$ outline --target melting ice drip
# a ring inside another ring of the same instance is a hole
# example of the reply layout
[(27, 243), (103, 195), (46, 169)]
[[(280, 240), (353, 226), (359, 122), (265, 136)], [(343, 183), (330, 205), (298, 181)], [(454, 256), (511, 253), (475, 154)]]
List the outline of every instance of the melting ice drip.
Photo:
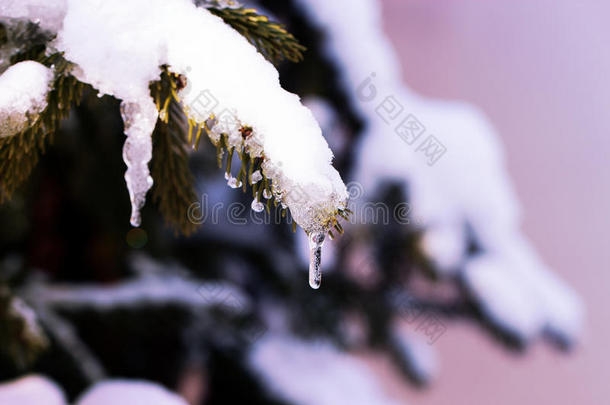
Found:
[(121, 106), (121, 114), (124, 124), (124, 131), (127, 137), (123, 150), (123, 158), (127, 168), (125, 178), (132, 206), (131, 225), (135, 227), (140, 226), (141, 220), (140, 209), (144, 206), (147, 192), (153, 186), (153, 180), (149, 172), (148, 164), (152, 157), (152, 134), (158, 118), (158, 112), (152, 100), (142, 100), (138, 103), (122, 101)]
[(325, 237), (325, 232), (312, 232), (309, 236), (310, 259), (309, 274), (309, 282), (310, 286), (314, 289), (318, 289), (321, 284), (321, 280), (322, 276), (320, 264), (321, 264), (321, 252)]

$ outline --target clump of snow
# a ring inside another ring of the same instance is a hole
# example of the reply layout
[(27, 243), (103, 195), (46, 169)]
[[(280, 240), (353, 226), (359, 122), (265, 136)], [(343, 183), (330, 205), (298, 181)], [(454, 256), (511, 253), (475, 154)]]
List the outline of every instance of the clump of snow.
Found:
[(397, 405), (397, 402), (387, 397), (378, 384), (372, 371), (368, 370), (366, 366), (350, 355), (342, 352), (327, 342), (303, 342), (290, 337), (268, 334), (254, 345), (249, 357), (250, 366), (278, 396), (290, 402), (302, 405), (334, 405), (339, 404), (362, 405)]
[(0, 77), (0, 138), (14, 135), (22, 131), (35, 121), (41, 112), (46, 108), (47, 102), (46, 98), (50, 88), (50, 84), (53, 78), (52, 70), (37, 62), (31, 61), (24, 61), (9, 67)]
[(0, 384), (0, 404), (7, 405), (63, 405), (67, 404), (64, 393), (58, 385), (46, 377), (37, 375), (29, 375), (18, 379)]
[(397, 326), (393, 328), (392, 336), (394, 343), (396, 355), (400, 356), (402, 365), (410, 376), (420, 383), (427, 383), (437, 376), (440, 367), (437, 354), (433, 347), (424, 339), (412, 333), (408, 333), (404, 328)]
[(148, 381), (126, 380), (107, 380), (96, 384), (85, 392), (77, 402), (76, 405), (107, 405), (109, 404), (118, 405), (188, 405), (187, 401), (176, 394), (157, 384)]
[(481, 305), (484, 312), (496, 325), (509, 330), (524, 338), (530, 338), (543, 332), (549, 332), (569, 342), (575, 341), (582, 327), (584, 312), (583, 305), (578, 296), (542, 264), (528, 242), (521, 238), (517, 238), (503, 251), (483, 255), (470, 261), (464, 274), (465, 284)]
[(466, 239), (464, 226), (460, 224), (450, 225), (452, 224), (445, 224), (442, 226), (431, 226), (425, 230), (420, 241), (419, 245), (423, 253), (433, 264), (436, 270), (445, 274), (454, 274), (462, 263), (466, 255)]
[[(58, 49), (65, 52), (65, 57), (79, 66), (74, 72), (78, 79), (94, 86), (102, 93), (112, 95), (128, 103), (139, 102), (149, 96), (149, 83), (159, 78), (161, 64), (167, 64), (175, 72), (187, 72), (188, 85), (180, 94), (191, 117), (200, 123), (208, 122), (211, 116), (218, 117), (212, 132), (225, 131), (230, 146), (244, 145), (255, 155), (264, 154), (263, 173), (272, 180), (274, 194), (288, 206), (294, 219), (308, 232), (320, 230), (339, 208), (344, 208), (347, 191), (338, 173), (331, 165), (333, 156), (312, 114), (299, 102), (299, 97), (280, 88), (278, 72), (247, 40), (217, 17), (187, 0), (166, 1), (162, 0), (94, 0), (88, 1), (68, 0), (66, 15), (56, 43)], [(252, 132), (245, 141), (238, 129), (243, 125), (251, 126)]]
[(544, 313), (537, 305), (537, 300), (533, 293), (532, 287), (516, 276), (501, 258), (490, 255), (482, 255), (467, 262), (464, 278), (470, 292), (474, 297), (475, 301), (480, 304), (484, 315), (496, 325), (524, 342), (534, 338), (539, 332), (544, 324)]

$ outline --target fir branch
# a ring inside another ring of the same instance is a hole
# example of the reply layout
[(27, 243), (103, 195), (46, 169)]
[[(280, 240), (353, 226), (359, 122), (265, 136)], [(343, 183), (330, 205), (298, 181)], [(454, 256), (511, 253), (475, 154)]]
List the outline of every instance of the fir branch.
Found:
[(214, 14), (223, 19), (224, 22), (236, 30), (258, 49), (261, 54), (272, 63), (276, 63), (286, 59), (292, 62), (299, 62), (303, 60), (303, 52), (307, 49), (300, 44), (294, 36), (285, 29), (283, 25), (270, 21), (266, 16), (258, 14), (257, 10), (249, 8), (216, 8), (212, 7), (208, 10)]
[[(171, 92), (175, 91), (180, 82), (180, 76), (171, 73), (164, 67), (161, 80), (151, 85), (151, 96), (158, 101), (158, 108), (164, 112), (153, 133), (153, 157), (151, 163), (151, 174), (154, 180), (153, 197), (166, 221), (176, 231), (188, 236), (196, 230), (197, 225), (189, 220), (189, 209), (197, 198), (194, 185), (194, 178), (188, 167), (189, 158), (185, 127), (186, 119), (181, 107), (176, 100), (171, 97)], [(165, 100), (162, 107), (160, 100)], [(169, 102), (165, 107), (165, 101)]]
[(27, 179), (37, 164), (40, 157), (45, 151), (46, 146), (58, 129), (61, 120), (67, 117), (74, 101), (79, 103), (82, 90), (84, 85), (70, 75), (71, 64), (63, 58), (61, 53), (46, 54), (47, 44), (52, 38), (50, 34), (41, 30), (38, 24), (16, 20), (8, 20), (0, 24), (0, 45), (11, 45), (6, 48), (11, 50), (10, 54), (4, 54), (5, 48), (0, 49), (0, 59), (10, 60), (10, 65), (27, 60), (33, 60), (53, 69), (55, 76), (52, 87), (47, 96), (47, 106), (30, 124), (26, 129), (12, 136), (0, 138), (0, 204), (9, 199), (17, 188)]

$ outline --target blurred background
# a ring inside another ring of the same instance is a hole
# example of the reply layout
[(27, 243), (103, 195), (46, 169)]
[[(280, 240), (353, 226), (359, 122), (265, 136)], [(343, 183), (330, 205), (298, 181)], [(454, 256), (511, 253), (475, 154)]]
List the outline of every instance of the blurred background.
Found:
[[(307, 286), (308, 237), (272, 208), (271, 215), (250, 212), (251, 195), (228, 187), (208, 141), (197, 154), (188, 152), (180, 106), (172, 104), (170, 130), (158, 123), (154, 136), (155, 187), (171, 176), (159, 150), (175, 149), (183, 153), (193, 176), (189, 197), (203, 216), (185, 206), (168, 217), (156, 188), (149, 195), (140, 229), (129, 226), (129, 198), (124, 184), (123, 131), (118, 101), (86, 86), (80, 106), (74, 108), (26, 185), (0, 209), (0, 404), (34, 387), (41, 393), (37, 405), (71, 404), (94, 405), (128, 399), (128, 392), (161, 405), (249, 403), (253, 404), (378, 405), (413, 404), (603, 404), (610, 396), (607, 342), (610, 338), (607, 304), (610, 227), (609, 113), (610, 103), (610, 28), (604, 18), (610, 5), (572, 1), (376, 0), (333, 2), (326, 0), (261, 0), (244, 2), (283, 24), (308, 48), (304, 61), (277, 63), (283, 87), (298, 94), (318, 119), (352, 197), (354, 216), (341, 237), (325, 243), (322, 258), (324, 277), (319, 291)], [(383, 103), (389, 94), (446, 147), (445, 153), (433, 161), (386, 123), (397, 107)], [(24, 27), (3, 19), (0, 53), (12, 50), (1, 42)], [(182, 235), (167, 222), (204, 223), (191, 236)], [(388, 223), (365, 214), (380, 206), (395, 214)], [(222, 8), (223, 1), (197, 0), (196, 4)], [(32, 374), (46, 376), (47, 382), (22, 378)], [(373, 101), (362, 95), (367, 88), (377, 94)], [(245, 210), (229, 213), (230, 204), (240, 204)], [(516, 212), (513, 193), (521, 204), (521, 217)], [(395, 215), (406, 204), (407, 218)], [(183, 177), (175, 189), (191, 183)], [(138, 385), (140, 379), (157, 385)]]
[(610, 139), (607, 132), (610, 127), (610, 79), (609, 28), (603, 17), (609, 10), (608, 5), (600, 2), (550, 1), (441, 1), (383, 0), (383, 12), (387, 33), (399, 53), (404, 81), (418, 92), (432, 97), (467, 100), (481, 108), (496, 127), (505, 146), (509, 171), (517, 190), (524, 212), (523, 228), (549, 265), (575, 288), (586, 303), (587, 315), (582, 341), (572, 354), (562, 357), (542, 346), (532, 347), (527, 357), (517, 358), (492, 348), (486, 339), (466, 330), (455, 328), (439, 344), (443, 360), (443, 375), (431, 391), (403, 393), (406, 399), (414, 395), (420, 404), (439, 404), (449, 399), (456, 404), (486, 403), (503, 404), (523, 403), (602, 404), (610, 394), (607, 344), (610, 334), (606, 301), (610, 275), (606, 270), (610, 262), (610, 216), (605, 212), (610, 205)]

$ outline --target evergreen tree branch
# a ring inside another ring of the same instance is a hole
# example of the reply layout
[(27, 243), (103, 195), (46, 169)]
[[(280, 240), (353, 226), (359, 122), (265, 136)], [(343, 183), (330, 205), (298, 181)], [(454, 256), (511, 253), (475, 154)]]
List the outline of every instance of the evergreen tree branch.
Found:
[(220, 8), (210, 7), (209, 11), (214, 14), (223, 19), (225, 23), (229, 25), (237, 31), (259, 50), (262, 55), (272, 63), (276, 63), (286, 59), (292, 62), (299, 62), (303, 60), (303, 52), (307, 49), (300, 44), (294, 36), (285, 29), (283, 25), (270, 21), (266, 16), (258, 14), (257, 10), (249, 8)]

